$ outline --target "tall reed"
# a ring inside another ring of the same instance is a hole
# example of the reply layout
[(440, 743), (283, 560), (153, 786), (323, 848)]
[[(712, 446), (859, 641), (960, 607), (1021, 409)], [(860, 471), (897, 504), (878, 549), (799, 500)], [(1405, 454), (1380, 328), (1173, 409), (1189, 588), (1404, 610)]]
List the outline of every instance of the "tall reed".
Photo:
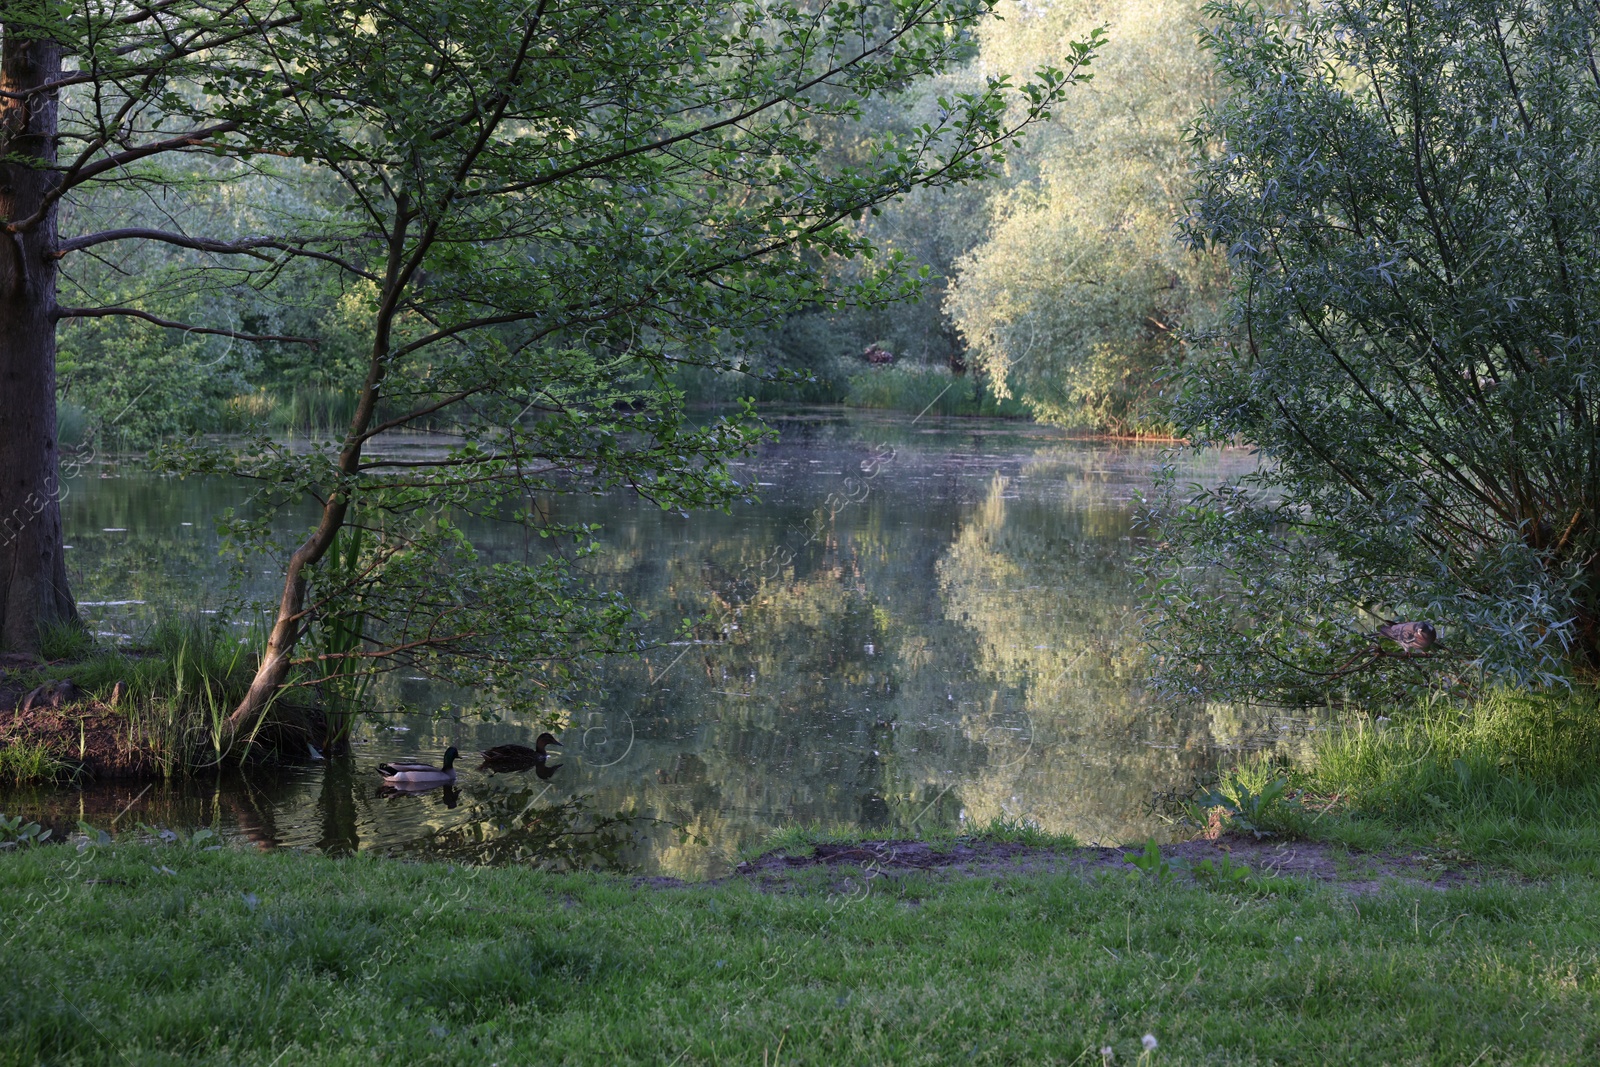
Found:
[(67, 766), (53, 756), (46, 744), (14, 740), (8, 744), (0, 746), (0, 784), (18, 786), (33, 782), (48, 781), (62, 777), (68, 770)]
[(235, 432), (264, 429), (316, 437), (341, 435), (347, 428), (356, 404), (347, 390), (323, 386), (302, 385), (285, 392), (258, 391), (233, 397), (219, 415), (219, 430)]
[(312, 627), (310, 643), (318, 659), (326, 727), (324, 743), (335, 751), (347, 743), (357, 715), (364, 706), (373, 675), (364, 669), (360, 655), (367, 629), (368, 617), (362, 606), (359, 590), (361, 582), (363, 530), (351, 524), (337, 534), (333, 548), (324, 559), (319, 570), (336, 601)]
[(97, 670), (119, 670), (127, 687), (125, 715), (130, 746), (148, 754), (165, 776), (221, 765), (230, 755), (225, 727), (227, 716), (247, 690), (254, 671), (254, 649), (260, 642), (247, 635), (241, 637), (212, 619), (180, 618), (160, 622), (147, 638), (148, 656), (121, 655)]

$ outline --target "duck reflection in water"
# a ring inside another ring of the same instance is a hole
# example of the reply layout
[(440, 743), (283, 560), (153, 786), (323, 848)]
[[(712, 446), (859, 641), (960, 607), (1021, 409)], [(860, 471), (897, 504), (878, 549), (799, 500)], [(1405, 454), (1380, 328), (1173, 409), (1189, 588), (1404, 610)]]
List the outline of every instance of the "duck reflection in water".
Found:
[(385, 784), (378, 787), (377, 796), (385, 798), (420, 796), (438, 790), (446, 808), (455, 809), (458, 805), (462, 795), (458, 787), (452, 782), (437, 782), (432, 784)]
[(551, 798), (547, 787), (528, 785), (513, 791), (476, 791), (452, 823), (406, 845), (404, 850), (434, 858), (474, 864), (514, 864), (561, 870), (594, 869), (627, 872), (635, 870), (641, 851), (649, 849), (643, 834), (653, 827), (677, 827), (627, 810), (606, 815), (595, 811), (589, 797)]

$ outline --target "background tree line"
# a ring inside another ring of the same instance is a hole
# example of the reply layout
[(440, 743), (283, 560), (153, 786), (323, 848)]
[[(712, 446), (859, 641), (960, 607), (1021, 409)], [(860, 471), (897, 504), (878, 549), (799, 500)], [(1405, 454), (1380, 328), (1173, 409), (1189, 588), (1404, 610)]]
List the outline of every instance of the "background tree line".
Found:
[[(842, 309), (819, 300), (728, 349), (759, 374), (686, 367), (673, 380), (694, 402), (729, 403), (740, 397), (923, 409), (955, 413), (1028, 415), (1070, 427), (1116, 432), (1161, 431), (1186, 323), (1214, 318), (1223, 274), (1220, 257), (1187, 252), (1172, 239), (1190, 169), (1184, 130), (1201, 105), (1215, 98), (1216, 80), (1197, 40), (1202, 17), (1192, 0), (1083, 0), (1047, 5), (1007, 2), (962, 40), (958, 65), (899, 93), (863, 102), (860, 121), (844, 127), (818, 123), (822, 156), (831, 166), (858, 163), (877, 137), (939, 119), (940, 99), (981, 91), (985, 77), (1059, 60), (1071, 44), (1102, 25), (1115, 42), (1096, 62), (1096, 78), (1013, 148), (988, 181), (933, 191), (913, 190), (852, 222), (864, 237), (929, 269), (918, 301)], [(66, 439), (111, 426), (120, 441), (135, 447), (190, 432), (341, 431), (352, 413), (346, 387), (362, 363), (358, 300), (298, 262), (277, 265), (268, 286), (257, 271), (196, 273), (219, 263), (216, 253), (149, 246), (109, 258), (75, 259), (63, 276), (63, 303), (87, 304), (106, 296), (169, 320), (223, 322), (256, 335), (316, 336), (320, 347), (164, 331), (134, 319), (72, 323), (61, 331), (60, 386)], [(165, 191), (100, 188), (65, 208), (64, 223), (90, 228), (107, 219), (159, 228), (177, 213), (214, 233), (241, 236), (274, 229), (286, 215), (309, 219), (337, 210), (339, 191), (314, 169), (282, 158), (267, 164), (192, 155), (169, 169)], [(845, 260), (825, 267), (844, 282), (859, 277), (869, 262)], [(895, 354), (894, 366), (871, 367), (860, 356), (873, 343)]]

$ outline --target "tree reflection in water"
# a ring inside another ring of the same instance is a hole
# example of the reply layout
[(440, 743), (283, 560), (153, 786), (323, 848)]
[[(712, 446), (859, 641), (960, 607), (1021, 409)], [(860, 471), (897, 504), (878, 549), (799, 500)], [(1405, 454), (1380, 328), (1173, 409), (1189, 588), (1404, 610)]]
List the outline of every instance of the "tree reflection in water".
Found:
[[(308, 847), (339, 854), (370, 848), (478, 862), (615, 863), (688, 878), (717, 874), (786, 824), (850, 827), (889, 837), (1008, 816), (1095, 841), (1133, 840), (1161, 827), (1149, 812), (1151, 794), (1183, 787), (1235, 748), (1295, 744), (1280, 722), (1248, 710), (1155, 702), (1145, 690), (1131, 555), (1134, 496), (1149, 483), (1159, 449), (1064, 440), (1059, 433), (1026, 424), (805, 414), (780, 419), (784, 440), (734, 471), (765, 497), (732, 513), (679, 517), (624, 495), (535, 503), (563, 523), (600, 525), (602, 550), (582, 561), (602, 588), (620, 590), (655, 621), (642, 657), (604, 664), (589, 706), (568, 710), (559, 775), (461, 773), (458, 795), (380, 796), (370, 768), (382, 758), (435, 758), (451, 743), (465, 751), (531, 742), (544, 725), (419, 678), (388, 674), (371, 690), (378, 717), (357, 731), (351, 757), (270, 773), (155, 788), (126, 818), (177, 826), (212, 824), (264, 847)], [(64, 510), (78, 585), (99, 630), (132, 633), (162, 612), (221, 604), (228, 574), (217, 556), (213, 519), (235, 500), (227, 484), (126, 475), (76, 484)], [(137, 790), (114, 785), (26, 799), (30, 813), (52, 808), (70, 829), (80, 807), (112, 818)], [(463, 524), (490, 562), (528, 558), (546, 549), (518, 528), (464, 517)], [(1240, 455), (1190, 469), (1188, 476), (1208, 482), (1254, 460)], [(23, 810), (16, 794), (0, 801), (0, 810)]]
[(468, 804), (460, 821), (389, 850), (399, 855), (417, 855), (474, 865), (529, 865), (558, 870), (586, 869), (619, 872), (634, 871), (638, 866), (638, 827), (661, 821), (629, 812), (597, 814), (589, 796), (548, 799), (548, 790), (531, 788), (516, 792), (497, 793)]

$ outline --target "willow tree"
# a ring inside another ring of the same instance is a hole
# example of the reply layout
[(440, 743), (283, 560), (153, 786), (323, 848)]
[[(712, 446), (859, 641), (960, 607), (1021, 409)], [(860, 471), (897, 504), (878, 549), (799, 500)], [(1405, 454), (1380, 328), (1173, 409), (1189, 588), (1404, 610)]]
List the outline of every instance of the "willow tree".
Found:
[(987, 67), (1004, 67), (1058, 48), (1060, 42), (1104, 20), (1114, 44), (1096, 66), (1096, 78), (1011, 160), (1008, 188), (992, 197), (993, 223), (956, 263), (956, 278), (944, 305), (997, 396), (1017, 395), (1042, 420), (1124, 433), (1163, 428), (1176, 368), (1184, 361), (1184, 336), (1214, 324), (1227, 293), (1224, 257), (1183, 247), (1174, 230), (1192, 186), (1191, 124), (1203, 106), (1217, 102), (1220, 81), (1198, 42), (1203, 23), (1198, 0), (1119, 0), (1114, 3), (1009, 4), (1008, 19), (984, 33), (981, 56)]
[[(233, 471), (261, 488), (235, 529), (270, 540), (276, 510), (313, 504), (316, 521), (282, 545), (283, 587), (252, 687), (229, 721), (244, 730), (288, 682), (317, 675), (336, 683), (385, 664), (485, 688), (510, 705), (537, 703), (592, 655), (629, 647), (628, 608), (573, 567), (592, 532), (563, 520), (563, 496), (625, 488), (666, 509), (727, 506), (750, 492), (723, 465), (765, 434), (752, 411), (695, 422), (667, 383), (676, 363), (737, 366), (740, 338), (804, 304), (898, 296), (914, 276), (908, 263), (886, 256), (847, 290), (834, 289), (825, 263), (875, 255), (848, 220), (916, 186), (966, 182), (990, 174), (1019, 128), (1044, 116), (1089, 61), (1088, 45), (1071, 48), (1066, 69), (1042, 68), (1018, 88), (999, 76), (908, 133), (879, 137), (849, 165), (828, 165), (823, 141), (874, 96), (896, 92), (958, 59), (971, 29), (991, 12), (989, 0), (916, 0), (808, 5), (713, 1), (695, 4), (454, 1), (428, 5), (365, 0), (297, 5), (299, 20), (262, 35), (258, 61), (275, 79), (219, 73), (214, 89), (252, 116), (251, 135), (263, 150), (299, 157), (338, 181), (338, 201), (317, 230), (339, 249), (321, 260), (368, 326), (363, 375), (349, 384), (356, 412), (341, 440), (305, 451), (263, 439), (242, 450), (193, 445), (166, 453), (173, 469)], [(467, 513), (534, 526), (549, 547), (518, 561), (483, 559), (455, 525)]]
[[(1329, 690), (1502, 676), (1533, 684), (1600, 670), (1600, 75), (1593, 56), (1600, 18), (1592, 7), (1527, 0), (1333, 0), (1296, 15), (1270, 15), (1256, 5), (1216, 2), (1209, 46), (1231, 91), (1202, 123), (1209, 152), (1189, 232), (1197, 244), (1226, 250), (1234, 273), (1233, 327), (1192, 370), (1179, 421), (1196, 446), (1242, 440), (1260, 450), (1260, 472), (1209, 491), (1172, 494), (1159, 518), (1157, 629), (1175, 682), (1259, 699), (1317, 699)], [(1376, 636), (1384, 620), (1424, 620), (1437, 627), (1440, 645), (1419, 655)]]

